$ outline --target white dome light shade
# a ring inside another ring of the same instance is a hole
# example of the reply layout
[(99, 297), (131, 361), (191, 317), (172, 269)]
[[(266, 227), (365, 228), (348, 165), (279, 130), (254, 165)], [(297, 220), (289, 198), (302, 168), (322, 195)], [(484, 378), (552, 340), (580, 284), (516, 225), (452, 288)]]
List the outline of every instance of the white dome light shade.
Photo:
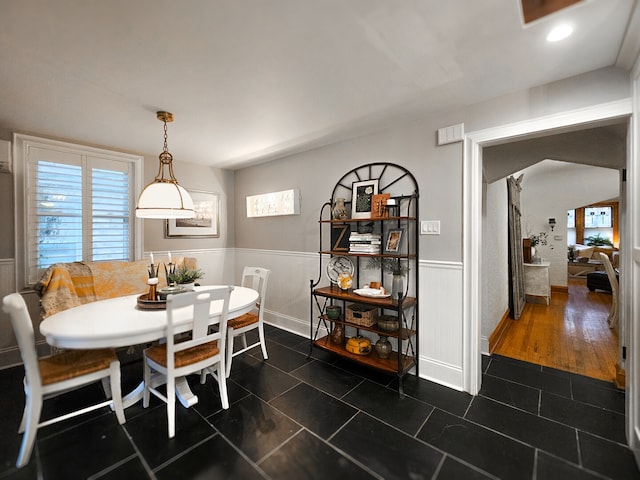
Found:
[[(154, 180), (143, 189), (138, 199), (136, 211), (136, 218), (165, 219), (194, 218), (193, 200), (187, 191), (179, 185), (174, 175), (172, 165), (173, 158), (167, 148), (167, 122), (173, 122), (173, 113), (162, 111), (158, 111), (156, 117), (164, 123), (164, 147), (159, 157), (159, 170)], [(165, 177), (165, 166), (169, 175)]]
[(194, 218), (194, 212), (193, 200), (187, 191), (182, 187), (176, 183), (170, 182), (153, 182), (146, 186), (139, 196), (136, 211), (136, 217), (141, 218), (161, 219), (184, 218)]

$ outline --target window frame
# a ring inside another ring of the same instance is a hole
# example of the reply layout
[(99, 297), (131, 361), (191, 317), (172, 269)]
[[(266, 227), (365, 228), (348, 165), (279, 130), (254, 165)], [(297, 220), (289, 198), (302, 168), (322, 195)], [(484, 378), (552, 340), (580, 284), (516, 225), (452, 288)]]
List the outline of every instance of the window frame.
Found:
[[(130, 215), (131, 223), (131, 248), (132, 260), (142, 258), (143, 237), (142, 220), (135, 217), (135, 203), (142, 186), (142, 172), (144, 157), (110, 150), (22, 134), (14, 133), (13, 138), (14, 180), (14, 203), (16, 286), (20, 289), (31, 290), (35, 282), (29, 280), (29, 262), (27, 256), (27, 227), (29, 222), (28, 201), (29, 188), (28, 165), (28, 157), (30, 148), (37, 148), (57, 151), (61, 153), (128, 163), (132, 166), (132, 174), (131, 211)], [(86, 237), (83, 241), (83, 247)]]

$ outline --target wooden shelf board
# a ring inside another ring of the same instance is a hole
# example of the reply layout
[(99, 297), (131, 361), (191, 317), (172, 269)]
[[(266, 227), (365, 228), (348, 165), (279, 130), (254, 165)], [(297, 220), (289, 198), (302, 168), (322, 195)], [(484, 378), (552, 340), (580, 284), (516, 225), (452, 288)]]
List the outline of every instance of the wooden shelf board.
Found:
[[(384, 330), (377, 328), (375, 323), (373, 326), (367, 327), (355, 324), (351, 322), (345, 321), (344, 318), (333, 319), (328, 317), (327, 315), (322, 315), (319, 317), (326, 321), (344, 325), (350, 327), (373, 332), (381, 336), (385, 336), (398, 339), (399, 335), (397, 331), (392, 331)], [(416, 335), (416, 331), (412, 329), (407, 329), (403, 327), (402, 330), (402, 340), (407, 340), (411, 337)]]
[[(371, 353), (367, 355), (357, 355), (347, 351), (344, 345), (339, 345), (332, 343), (328, 335), (315, 341), (314, 345), (322, 349), (339, 355), (343, 357), (377, 369), (394, 374), (398, 374), (398, 352), (393, 351), (388, 359), (383, 359), (379, 358), (373, 344)], [(415, 363), (413, 357), (405, 357), (401, 373), (404, 374), (413, 367)]]
[[(391, 297), (385, 298), (379, 298), (365, 297), (354, 293), (353, 289), (343, 290), (336, 286), (332, 285), (327, 287), (320, 287), (313, 290), (313, 294), (330, 298), (358, 303), (362, 303), (390, 309), (397, 309), (398, 305), (396, 300), (392, 300)], [(404, 297), (402, 305), (403, 308), (407, 308), (413, 306), (416, 302), (416, 297)]]
[(362, 218), (354, 219), (350, 218), (346, 219), (335, 219), (319, 220), (319, 223), (339, 223), (337, 224), (350, 223), (366, 222), (377, 221), (415, 221), (417, 217), (403, 216), (392, 216), (394, 217), (374, 218)]

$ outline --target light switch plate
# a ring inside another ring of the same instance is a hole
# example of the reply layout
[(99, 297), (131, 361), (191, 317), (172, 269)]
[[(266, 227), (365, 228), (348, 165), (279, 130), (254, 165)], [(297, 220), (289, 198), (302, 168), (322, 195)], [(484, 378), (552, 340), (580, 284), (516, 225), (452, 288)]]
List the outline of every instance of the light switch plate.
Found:
[(421, 221), (420, 226), (420, 233), (424, 235), (440, 235), (440, 220), (430, 220), (428, 221)]

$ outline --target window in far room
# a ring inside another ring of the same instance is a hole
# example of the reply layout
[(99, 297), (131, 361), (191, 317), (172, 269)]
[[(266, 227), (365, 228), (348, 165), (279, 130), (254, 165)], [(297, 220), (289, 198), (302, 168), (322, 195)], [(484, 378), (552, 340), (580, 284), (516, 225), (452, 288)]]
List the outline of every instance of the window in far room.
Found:
[(569, 210), (567, 216), (567, 245), (582, 244), (588, 244), (593, 240), (597, 244), (601, 243), (603, 239), (611, 242), (617, 249), (619, 245), (618, 212), (618, 202), (613, 201), (611, 202), (606, 202), (579, 207), (574, 210)]
[(612, 208), (609, 206), (602, 206), (600, 207), (586, 207), (584, 210), (584, 224), (585, 228), (612, 228)]

